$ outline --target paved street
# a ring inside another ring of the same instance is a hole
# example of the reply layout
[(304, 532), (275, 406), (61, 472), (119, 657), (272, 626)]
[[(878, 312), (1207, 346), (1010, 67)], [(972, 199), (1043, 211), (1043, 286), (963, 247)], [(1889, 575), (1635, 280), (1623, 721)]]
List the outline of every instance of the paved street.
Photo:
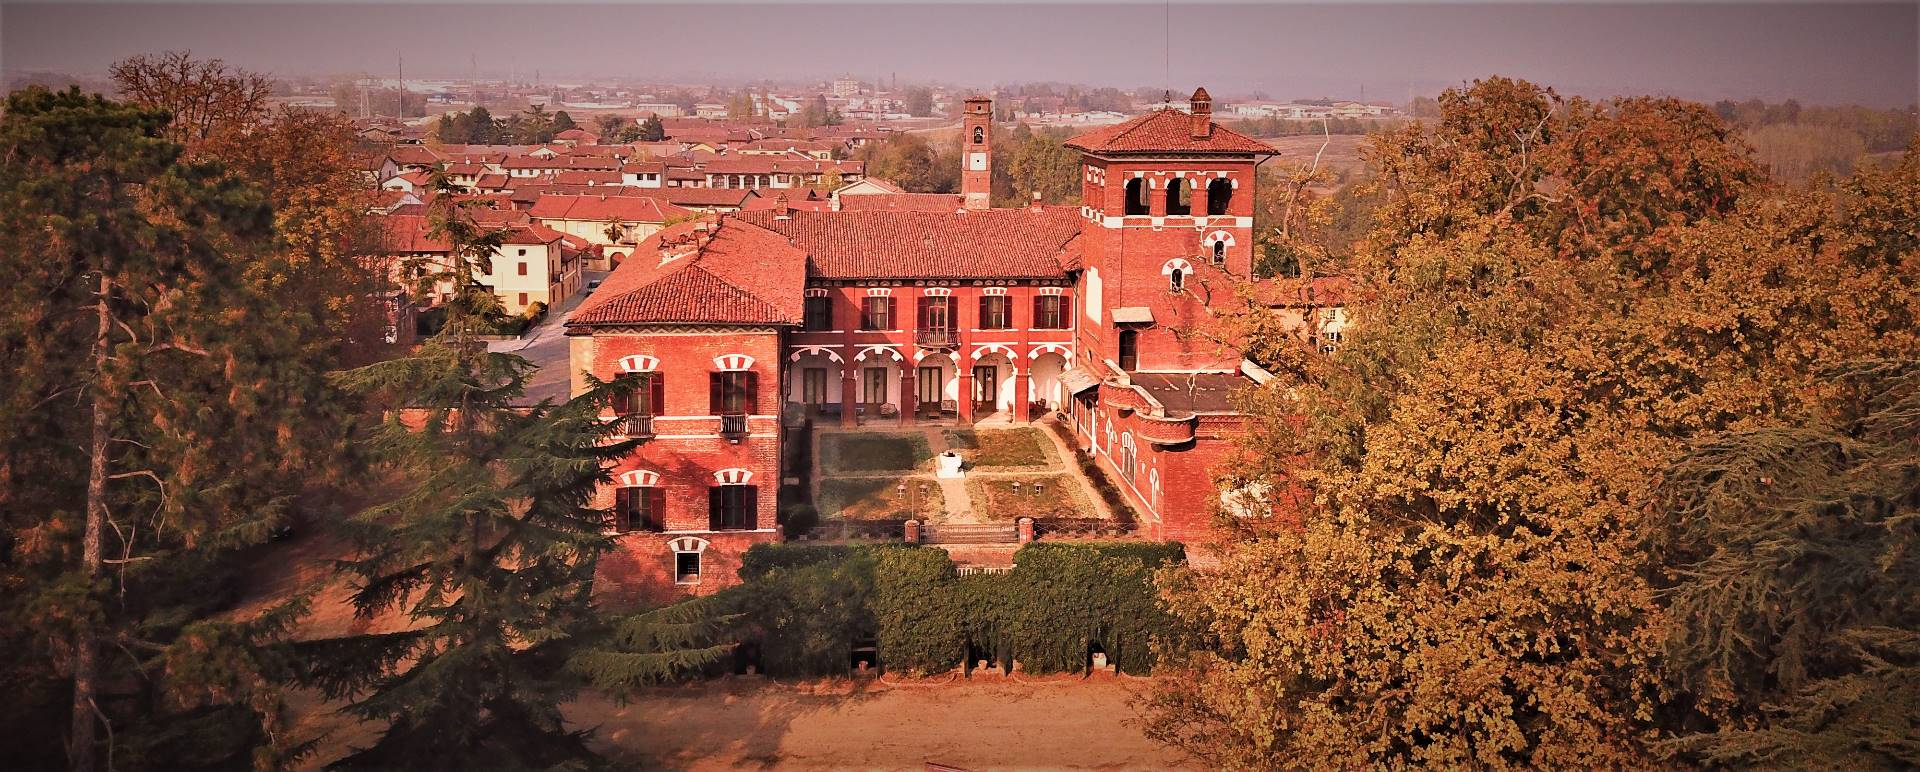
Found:
[[(584, 290), (551, 310), (541, 322), (526, 335), (516, 340), (489, 341), (489, 351), (517, 354), (540, 366), (526, 386), (525, 394), (514, 404), (533, 405), (549, 399), (556, 403), (565, 401), (569, 397), (568, 346), (564, 325), (567, 317), (588, 295)], [(583, 286), (606, 276), (607, 272), (584, 272)]]

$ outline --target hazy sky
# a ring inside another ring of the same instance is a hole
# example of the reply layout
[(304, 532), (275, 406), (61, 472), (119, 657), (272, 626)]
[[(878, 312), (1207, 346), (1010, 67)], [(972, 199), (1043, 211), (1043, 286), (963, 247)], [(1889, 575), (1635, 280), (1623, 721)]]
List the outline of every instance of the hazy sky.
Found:
[(403, 53), (408, 77), (464, 76), (474, 64), (483, 76), (538, 72), (545, 81), (575, 82), (596, 76), (648, 79), (736, 78), (811, 79), (848, 72), (864, 78), (934, 79), (971, 85), (1050, 80), (1123, 87), (1204, 85), (1219, 95), (1261, 89), (1278, 98), (1329, 96), (1397, 100), (1489, 74), (1520, 76), (1578, 94), (1659, 93), (1698, 99), (1741, 98), (1904, 106), (1920, 98), (1920, 3), (1731, 3), (1275, 4), (1117, 3), (950, 5), (907, 3), (832, 5), (491, 4), (39, 4), (0, 0), (0, 65), (10, 71), (104, 72), (108, 62), (135, 53), (177, 49), (276, 74), (370, 73), (391, 77)]

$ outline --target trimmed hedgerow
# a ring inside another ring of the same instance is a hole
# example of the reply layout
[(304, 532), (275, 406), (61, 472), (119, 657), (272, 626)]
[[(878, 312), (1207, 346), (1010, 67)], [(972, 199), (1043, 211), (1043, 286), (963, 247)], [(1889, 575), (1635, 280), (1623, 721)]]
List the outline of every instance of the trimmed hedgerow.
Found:
[(742, 614), (759, 642), (766, 671), (775, 675), (837, 674), (849, 670), (853, 640), (873, 638), (883, 667), (911, 673), (942, 672), (961, 662), (970, 670), (980, 659), (1007, 668), (1017, 659), (1029, 673), (1085, 672), (1096, 647), (1123, 672), (1147, 673), (1155, 663), (1154, 641), (1172, 639), (1175, 620), (1160, 607), (1152, 576), (1158, 568), (1183, 560), (1183, 546), (1173, 543), (1032, 543), (1016, 553), (1013, 573), (960, 577), (944, 550), (907, 546), (757, 545), (743, 557), (742, 584), (730, 592), (732, 608)]

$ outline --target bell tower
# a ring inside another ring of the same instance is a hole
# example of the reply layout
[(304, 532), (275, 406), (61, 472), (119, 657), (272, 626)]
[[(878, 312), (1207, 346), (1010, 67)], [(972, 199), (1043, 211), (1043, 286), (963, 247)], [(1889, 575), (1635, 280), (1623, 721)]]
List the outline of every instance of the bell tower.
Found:
[(1206, 344), (1202, 337), (1178, 333), (1205, 325), (1213, 309), (1231, 306), (1234, 282), (1252, 277), (1256, 175), (1259, 162), (1276, 153), (1271, 146), (1212, 122), (1212, 99), (1203, 88), (1195, 90), (1188, 110), (1164, 109), (1075, 137), (1066, 145), (1082, 152), (1082, 319), (1076, 328), (1083, 348), (1127, 371), (1215, 371), (1237, 367), (1238, 355)]
[(965, 208), (971, 211), (990, 208), (992, 177), (991, 147), (992, 137), (992, 118), (991, 99), (984, 97), (970, 97), (964, 100), (962, 148), (961, 157), (962, 166), (961, 189)]

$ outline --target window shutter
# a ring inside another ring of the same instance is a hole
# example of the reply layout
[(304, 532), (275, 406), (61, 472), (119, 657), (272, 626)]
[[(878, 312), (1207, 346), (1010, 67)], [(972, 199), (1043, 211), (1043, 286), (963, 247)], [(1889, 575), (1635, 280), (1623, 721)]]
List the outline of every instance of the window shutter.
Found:
[(754, 486), (743, 486), (741, 501), (743, 510), (738, 522), (741, 527), (751, 529), (757, 527), (758, 510), (757, 505), (757, 498), (758, 488)]
[(651, 398), (648, 408), (647, 414), (651, 416), (663, 415), (664, 395), (664, 378), (663, 374), (656, 372), (650, 375), (650, 390)]
[(979, 299), (978, 307), (979, 309), (979, 318), (978, 327), (984, 329), (990, 328), (989, 322), (990, 296), (983, 295)]
[(757, 372), (748, 371), (741, 374), (743, 378), (745, 391), (745, 413), (750, 414), (758, 414), (758, 403)]
[(612, 408), (616, 415), (627, 415), (633, 412), (633, 397), (631, 392), (622, 391), (614, 394), (612, 401)]
[(710, 414), (719, 415), (723, 413), (724, 405), (723, 382), (723, 373), (710, 373)]
[(615, 489), (614, 505), (612, 515), (614, 531), (625, 532), (629, 527), (628, 516), (631, 504), (630, 498), (634, 489), (623, 487)]
[(709, 488), (709, 530), (720, 530), (721, 524), (723, 493), (724, 487), (717, 486)]
[(886, 309), (886, 320), (885, 329), (896, 329), (897, 319), (897, 299), (890, 296), (886, 299), (885, 305)]
[(923, 296), (917, 299), (916, 304), (916, 329), (923, 330), (928, 329), (928, 324), (930, 313), (930, 309), (932, 298)]
[(666, 506), (665, 489), (657, 486), (643, 489), (648, 501), (648, 506), (647, 510), (650, 516), (649, 526), (656, 530), (664, 530)]

